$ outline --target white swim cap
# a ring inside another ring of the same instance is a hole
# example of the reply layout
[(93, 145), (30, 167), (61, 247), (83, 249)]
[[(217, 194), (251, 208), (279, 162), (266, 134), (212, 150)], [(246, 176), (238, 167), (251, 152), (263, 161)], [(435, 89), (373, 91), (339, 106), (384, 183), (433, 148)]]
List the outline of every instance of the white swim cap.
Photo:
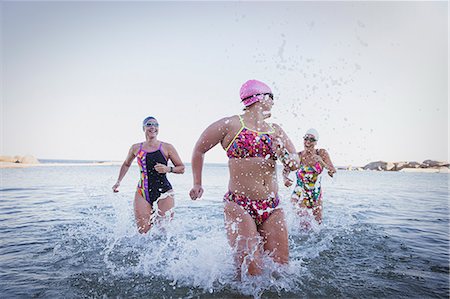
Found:
[(305, 137), (307, 135), (312, 135), (317, 142), (319, 139), (319, 135), (316, 129), (312, 128), (311, 128), (305, 133)]

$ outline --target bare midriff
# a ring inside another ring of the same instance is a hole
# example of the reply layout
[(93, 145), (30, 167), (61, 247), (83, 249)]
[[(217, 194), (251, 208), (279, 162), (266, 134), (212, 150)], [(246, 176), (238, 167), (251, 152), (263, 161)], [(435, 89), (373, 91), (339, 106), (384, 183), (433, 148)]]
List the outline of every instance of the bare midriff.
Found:
[(250, 158), (230, 158), (228, 163), (230, 176), (229, 187), (229, 191), (238, 194), (242, 194), (254, 200), (262, 200), (274, 195), (278, 192), (278, 187), (276, 179), (276, 162), (272, 159), (266, 159), (258, 157), (254, 157)]

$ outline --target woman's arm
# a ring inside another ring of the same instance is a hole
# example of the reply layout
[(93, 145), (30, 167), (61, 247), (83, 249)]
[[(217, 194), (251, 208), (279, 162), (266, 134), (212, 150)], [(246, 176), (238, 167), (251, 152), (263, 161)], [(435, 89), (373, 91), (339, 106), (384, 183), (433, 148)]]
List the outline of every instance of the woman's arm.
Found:
[(288, 167), (292, 171), (293, 171), (299, 168), (299, 164), (300, 162), (299, 157), (291, 140), (280, 126), (276, 124), (274, 124), (277, 134), (276, 146), (277, 150), (276, 151), (278, 157), (285, 167)]
[(193, 186), (190, 192), (190, 197), (194, 200), (201, 197), (203, 193), (202, 182), (202, 171), (204, 160), (204, 154), (224, 139), (229, 130), (229, 126), (230, 118), (224, 118), (212, 124), (202, 133), (195, 146), (193, 150), (192, 158)]
[(283, 169), (282, 175), (284, 183), (284, 184), (286, 187), (290, 187), (291, 186), (293, 182), (289, 177), (289, 175), (291, 171), (289, 167), (289, 166), (285, 165)]
[(181, 174), (183, 174), (185, 170), (185, 167), (178, 153), (173, 145), (169, 144), (169, 158), (172, 162), (174, 165), (174, 166), (171, 172)]
[(332, 162), (328, 153), (325, 149), (320, 149), (319, 152), (319, 154), (323, 161), (326, 168), (329, 170), (328, 173), (332, 178), (335, 172), (336, 174), (336, 170)]
[(135, 149), (136, 145), (132, 145), (130, 149), (127, 156), (120, 169), (119, 174), (117, 181), (112, 188), (113, 192), (119, 192), (118, 188), (120, 185), (120, 183), (124, 176), (125, 176), (135, 157)]
[(185, 169), (185, 167), (174, 146), (170, 144), (164, 143), (165, 150), (168, 154), (168, 159), (173, 163), (174, 167), (173, 167), (159, 163), (155, 166), (155, 170), (159, 173), (170, 173), (170, 172), (174, 173), (183, 174)]

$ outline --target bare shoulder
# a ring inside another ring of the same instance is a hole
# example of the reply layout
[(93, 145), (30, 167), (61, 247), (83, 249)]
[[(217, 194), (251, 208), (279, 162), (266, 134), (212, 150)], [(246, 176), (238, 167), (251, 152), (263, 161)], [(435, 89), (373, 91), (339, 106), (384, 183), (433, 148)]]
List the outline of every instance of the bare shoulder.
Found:
[(212, 124), (221, 131), (224, 131), (224, 133), (229, 133), (227, 132), (232, 131), (236, 128), (241, 126), (240, 119), (238, 115), (232, 115), (234, 116), (225, 117), (220, 119), (214, 123)]
[(234, 116), (225, 117), (220, 120), (219, 121), (228, 128), (236, 126), (240, 126), (241, 124), (240, 117), (237, 115), (232, 115)]
[(328, 156), (328, 154), (327, 150), (322, 148), (323, 149), (318, 149), (318, 152), (320, 156)]
[(280, 125), (276, 123), (272, 123), (269, 125), (271, 125), (277, 135), (281, 135), (284, 134), (284, 131)]
[(279, 124), (275, 123), (271, 123), (271, 126), (276, 130), (282, 130), (281, 126)]
[(304, 156), (304, 151), (300, 151), (297, 153), (299, 158), (300, 158), (300, 161)]
[(161, 141), (161, 148), (162, 146), (163, 150), (170, 151), (174, 149), (175, 149), (173, 145), (167, 142)]
[(135, 143), (137, 144), (133, 144), (130, 148), (130, 152), (131, 152), (135, 155), (137, 154), (139, 150), (142, 143)]

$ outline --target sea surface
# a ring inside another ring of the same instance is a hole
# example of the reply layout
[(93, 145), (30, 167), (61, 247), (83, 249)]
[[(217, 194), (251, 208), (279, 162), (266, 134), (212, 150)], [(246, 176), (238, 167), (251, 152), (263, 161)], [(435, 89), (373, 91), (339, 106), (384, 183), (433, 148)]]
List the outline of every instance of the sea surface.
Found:
[(203, 174), (205, 192), (201, 201), (191, 201), (187, 195), (193, 181), (190, 168), (182, 175), (170, 174), (169, 179), (174, 187), (176, 200), (174, 221), (153, 228), (147, 235), (139, 235), (135, 227), (132, 202), (138, 178), (137, 166), (131, 167), (123, 182), (119, 193), (112, 193), (111, 188), (117, 177), (120, 166), (88, 166), (82, 165), (1, 169), (0, 204), (0, 298), (7, 298), (449, 298), (449, 174), (431, 173), (376, 172), (339, 171), (334, 178), (323, 176), (322, 183), (324, 194), (324, 223), (307, 231), (303, 229), (289, 202), (291, 190), (280, 185), (280, 193), (289, 228), (290, 261), (288, 266), (280, 267), (266, 257), (266, 271), (259, 277), (238, 281), (235, 277), (232, 254), (226, 238), (223, 222), (223, 195), (227, 190), (228, 170), (226, 165), (206, 165)]

